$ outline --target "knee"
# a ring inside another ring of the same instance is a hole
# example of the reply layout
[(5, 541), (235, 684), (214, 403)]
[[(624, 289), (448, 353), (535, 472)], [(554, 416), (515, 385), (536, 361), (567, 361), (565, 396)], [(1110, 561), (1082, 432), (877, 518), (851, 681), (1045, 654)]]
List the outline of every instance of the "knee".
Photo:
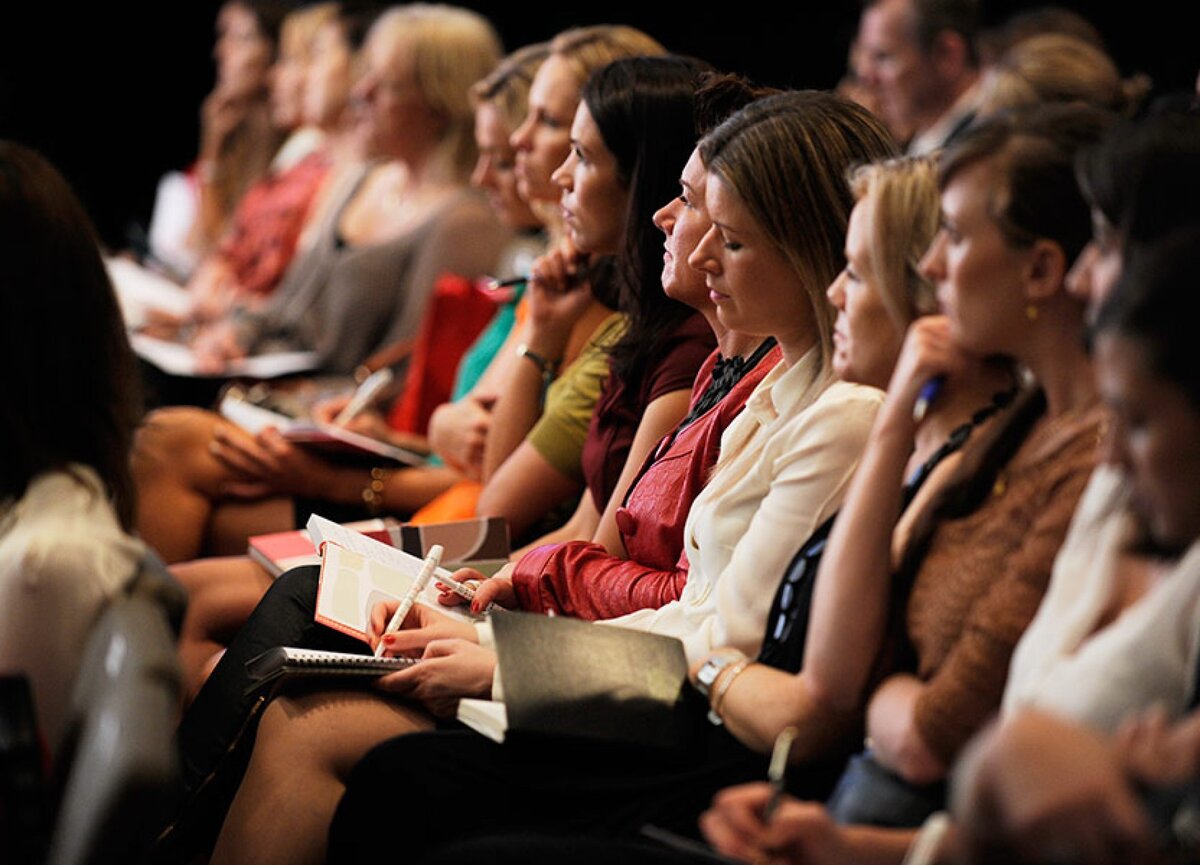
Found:
[(195, 463), (198, 457), (208, 458), (210, 445), (216, 427), (221, 421), (217, 415), (209, 411), (187, 407), (172, 407), (153, 411), (137, 431), (132, 454), (132, 465), (136, 478), (145, 479), (164, 474), (179, 474), (180, 470)]
[(273, 582), (256, 609), (256, 616), (264, 616), (276, 621), (295, 621), (306, 626), (311, 625), (315, 614), (320, 572), (319, 566), (311, 565), (292, 568), (282, 574)]

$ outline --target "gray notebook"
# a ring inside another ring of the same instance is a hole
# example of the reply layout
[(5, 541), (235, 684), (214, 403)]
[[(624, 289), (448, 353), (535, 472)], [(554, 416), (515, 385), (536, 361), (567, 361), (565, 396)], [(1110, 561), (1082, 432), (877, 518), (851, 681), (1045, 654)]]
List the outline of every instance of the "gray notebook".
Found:
[(504, 611), (491, 616), (507, 717), (508, 734), (532, 732), (615, 740), (660, 747), (684, 747), (702, 726), (704, 714), (689, 704), (695, 695), (688, 682), (688, 665), (679, 639), (567, 618)]

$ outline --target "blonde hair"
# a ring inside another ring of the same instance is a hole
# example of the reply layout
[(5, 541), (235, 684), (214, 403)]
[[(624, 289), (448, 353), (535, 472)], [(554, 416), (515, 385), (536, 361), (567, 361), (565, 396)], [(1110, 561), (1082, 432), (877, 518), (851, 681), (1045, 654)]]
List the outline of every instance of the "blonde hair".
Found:
[(937, 304), (933, 285), (920, 273), (919, 263), (938, 230), (940, 218), (940, 199), (936, 161), (927, 157), (902, 157), (871, 163), (852, 170), (849, 175), (849, 185), (867, 226), (867, 253), (868, 265), (886, 311), (901, 331), (916, 318), (936, 311)]
[(329, 2), (306, 6), (290, 13), (283, 19), (280, 32), (278, 57), (282, 58), (287, 55), (297, 55), (306, 63), (311, 57), (311, 46), (316, 35), (322, 26), (337, 19), (339, 7), (337, 3)]
[(1015, 44), (999, 58), (985, 76), (980, 97), (979, 112), (986, 115), (1013, 108), (1044, 102), (1081, 102), (1123, 113), (1130, 113), (1148, 92), (1150, 83), (1143, 75), (1123, 80), (1113, 60), (1101, 48), (1075, 37), (1057, 33), (1051, 33), (1027, 38)]
[(550, 53), (564, 59), (575, 74), (581, 87), (594, 71), (616, 60), (636, 56), (657, 56), (667, 54), (666, 49), (657, 41), (638, 29), (623, 25), (596, 25), (566, 30), (556, 35), (550, 43)]
[(499, 62), (502, 52), (499, 38), (488, 20), (475, 12), (450, 5), (415, 3), (388, 10), (379, 18), (372, 29), (372, 38), (381, 39), (394, 50), (402, 44), (412, 50), (414, 82), (429, 107), (442, 118), (445, 125), (442, 135), (442, 147), (456, 173), (463, 177), (468, 175), (477, 157), (474, 136), (474, 108), (470, 94), (473, 84), (488, 74)]
[(793, 91), (757, 100), (739, 111), (703, 138), (698, 147), (706, 167), (736, 193), (773, 244), (785, 256), (802, 282), (812, 309), (821, 369), (826, 369), (831, 358), (834, 311), (826, 297), (826, 288), (843, 268), (846, 227), (854, 201), (845, 181), (846, 172), (856, 165), (895, 155), (897, 145), (881, 122), (864, 107), (824, 91)]
[(550, 52), (548, 43), (536, 43), (517, 50), (504, 58), (492, 72), (474, 84), (471, 90), (471, 95), (476, 105), (491, 104), (496, 108), (510, 131), (520, 125), (527, 112), (528, 96), (534, 76)]

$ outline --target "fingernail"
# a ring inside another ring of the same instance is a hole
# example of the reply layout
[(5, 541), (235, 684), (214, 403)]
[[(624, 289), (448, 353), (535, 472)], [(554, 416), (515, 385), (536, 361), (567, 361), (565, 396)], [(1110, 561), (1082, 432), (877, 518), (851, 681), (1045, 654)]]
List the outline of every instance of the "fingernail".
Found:
[(387, 644), (391, 644), (395, 642), (395, 635), (388, 634), (383, 636), (383, 641)]

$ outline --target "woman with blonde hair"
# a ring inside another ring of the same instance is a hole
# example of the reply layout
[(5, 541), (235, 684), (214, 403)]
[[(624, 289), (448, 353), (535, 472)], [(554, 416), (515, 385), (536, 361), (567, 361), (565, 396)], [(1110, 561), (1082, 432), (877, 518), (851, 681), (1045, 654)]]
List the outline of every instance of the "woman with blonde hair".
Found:
[[(481, 196), (465, 188), (473, 162), (473, 109), (467, 89), (498, 60), (498, 41), (489, 24), (477, 14), (450, 7), (417, 4), (393, 10), (375, 22), (364, 50), (367, 68), (354, 93), (366, 105), (358, 132), (370, 151), (386, 158), (350, 184), (306, 254), (295, 261), (267, 308), (209, 334), (216, 357), (240, 354), (249, 345), (278, 337), (314, 346), (329, 368), (348, 371), (372, 351), (413, 334), (435, 280), (445, 272), (471, 277), (489, 273), (509, 237)], [(170, 562), (194, 557), (201, 551), (225, 505), (243, 538), (257, 531), (291, 527), (291, 502), (266, 496), (309, 492), (304, 472), (285, 472), (295, 486), (264, 485), (250, 468), (263, 459), (264, 443), (212, 414), (191, 409), (167, 409), (152, 416), (141, 433), (133, 467), (145, 505), (139, 527), (144, 537)], [(340, 478), (352, 499), (359, 500), (366, 482), (359, 478)]]
[(1015, 107), (1052, 102), (1080, 102), (1128, 115), (1133, 113), (1150, 89), (1150, 82), (1144, 75), (1123, 79), (1114, 61), (1102, 48), (1070, 35), (1047, 33), (1026, 38), (1013, 45), (989, 68), (982, 79), (978, 112), (981, 117)]

